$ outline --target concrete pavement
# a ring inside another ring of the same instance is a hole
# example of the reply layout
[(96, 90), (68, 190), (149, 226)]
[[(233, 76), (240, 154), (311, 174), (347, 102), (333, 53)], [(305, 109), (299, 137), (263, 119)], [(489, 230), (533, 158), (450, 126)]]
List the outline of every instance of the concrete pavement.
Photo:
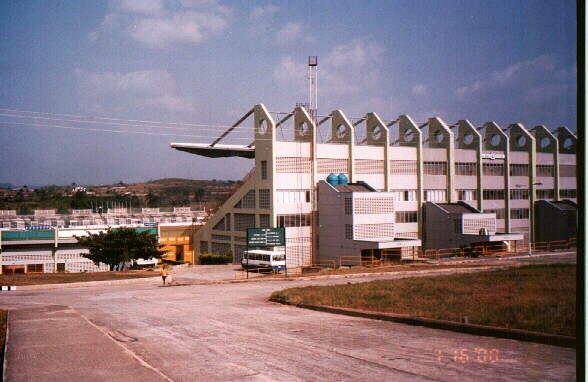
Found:
[[(271, 303), (266, 300), (273, 291), (293, 286), (344, 283), (350, 279), (322, 279), (165, 287), (149, 284), (38, 291), (15, 291), (0, 296), (0, 307), (13, 307), (9, 325), (8, 381), (37, 380), (92, 380), (127, 381), (135, 376), (145, 381), (267, 381), (344, 380), (397, 381), (484, 381), (575, 380), (575, 351), (571, 349), (490, 337), (485, 337), (312, 311)], [(353, 282), (402, 276), (380, 275), (354, 278)]]
[(29, 305), (10, 312), (9, 338), (6, 359), (6, 381), (107, 381), (170, 381), (166, 377), (145, 363), (126, 348), (117, 343), (118, 338), (115, 333), (107, 335), (73, 309), (66, 305)]

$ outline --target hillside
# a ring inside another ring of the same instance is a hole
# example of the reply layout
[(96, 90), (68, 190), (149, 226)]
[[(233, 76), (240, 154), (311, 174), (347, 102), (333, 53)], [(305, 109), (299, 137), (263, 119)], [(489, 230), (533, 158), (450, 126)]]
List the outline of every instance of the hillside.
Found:
[(136, 208), (149, 207), (202, 206), (209, 207), (215, 204), (217, 200), (222, 200), (240, 184), (235, 181), (199, 180), (176, 178), (164, 178), (144, 182), (127, 184), (122, 182), (108, 185), (84, 186), (73, 184), (69, 186), (48, 186), (35, 189), (25, 187), (18, 189), (0, 189), (0, 209), (26, 210), (41, 209), (56, 209), (61, 210), (93, 208), (98, 205), (115, 205)]

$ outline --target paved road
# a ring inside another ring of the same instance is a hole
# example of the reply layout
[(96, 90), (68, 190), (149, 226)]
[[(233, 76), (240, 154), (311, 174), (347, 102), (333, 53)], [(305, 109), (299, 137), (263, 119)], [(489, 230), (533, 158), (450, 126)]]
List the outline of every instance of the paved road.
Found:
[[(272, 291), (292, 286), (349, 282), (349, 279), (323, 279), (306, 281), (264, 281), (260, 282), (162, 287), (152, 284), (13, 292), (0, 294), (0, 306), (14, 308), (10, 324), (7, 381), (63, 380), (222, 381), (452, 381), (575, 381), (575, 350), (512, 340), (483, 337), (440, 330), (311, 311), (267, 302), (267, 298)], [(391, 276), (376, 276), (353, 279), (357, 281), (387, 278)], [(566, 261), (573, 261), (571, 256), (559, 256)], [(540, 261), (536, 257), (520, 261)], [(560, 261), (551, 255), (548, 261)], [(176, 277), (191, 278), (187, 273)]]

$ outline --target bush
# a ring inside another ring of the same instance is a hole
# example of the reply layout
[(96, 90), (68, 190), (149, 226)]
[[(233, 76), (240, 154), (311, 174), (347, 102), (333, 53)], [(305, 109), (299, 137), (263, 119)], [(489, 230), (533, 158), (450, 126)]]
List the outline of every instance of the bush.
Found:
[(231, 252), (226, 254), (201, 254), (199, 257), (199, 264), (205, 265), (222, 264), (232, 263), (233, 259)]

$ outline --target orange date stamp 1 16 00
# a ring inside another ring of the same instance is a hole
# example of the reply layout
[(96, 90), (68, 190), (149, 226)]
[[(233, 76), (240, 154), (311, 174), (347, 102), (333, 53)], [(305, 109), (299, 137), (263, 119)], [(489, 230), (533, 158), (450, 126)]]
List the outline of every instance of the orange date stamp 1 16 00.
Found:
[(472, 349), (464, 348), (451, 351), (436, 350), (436, 354), (438, 362), (441, 363), (445, 361), (451, 361), (462, 364), (475, 362), (478, 363), (495, 363), (500, 361), (500, 353), (498, 349), (494, 348), (490, 349), (482, 348), (476, 348)]

